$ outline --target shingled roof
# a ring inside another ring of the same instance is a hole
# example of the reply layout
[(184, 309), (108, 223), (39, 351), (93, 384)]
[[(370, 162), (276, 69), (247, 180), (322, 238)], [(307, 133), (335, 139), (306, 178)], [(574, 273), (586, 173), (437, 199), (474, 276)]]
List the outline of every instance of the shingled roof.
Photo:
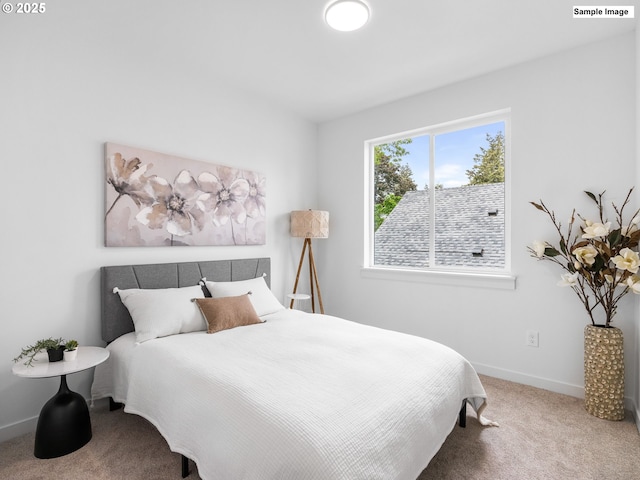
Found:
[[(440, 189), (435, 191), (436, 215), (435, 232), (436, 265), (472, 267), (484, 267), (499, 268), (505, 266), (504, 215), (504, 183), (495, 183)], [(430, 223), (429, 194), (428, 190), (408, 191), (375, 233), (374, 265), (418, 267), (427, 267), (429, 262), (429, 231)]]

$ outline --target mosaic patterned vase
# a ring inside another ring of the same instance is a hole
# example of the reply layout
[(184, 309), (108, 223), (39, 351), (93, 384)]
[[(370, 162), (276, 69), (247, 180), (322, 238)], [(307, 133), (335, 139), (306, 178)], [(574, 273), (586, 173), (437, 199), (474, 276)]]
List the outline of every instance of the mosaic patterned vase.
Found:
[(603, 419), (612, 420), (623, 420), (625, 415), (624, 408), (624, 367), (623, 334), (621, 330), (615, 327), (606, 328), (602, 326), (595, 326), (590, 324), (585, 327), (584, 334), (584, 365), (585, 387), (585, 408), (590, 414)]

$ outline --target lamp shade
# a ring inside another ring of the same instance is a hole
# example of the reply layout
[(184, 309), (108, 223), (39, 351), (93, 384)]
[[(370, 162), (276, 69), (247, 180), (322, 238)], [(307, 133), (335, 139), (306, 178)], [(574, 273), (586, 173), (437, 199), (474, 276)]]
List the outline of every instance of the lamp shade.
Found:
[(290, 232), (292, 237), (315, 238), (328, 238), (329, 234), (329, 212), (317, 210), (303, 210), (301, 211), (292, 211), (290, 216), (291, 222)]

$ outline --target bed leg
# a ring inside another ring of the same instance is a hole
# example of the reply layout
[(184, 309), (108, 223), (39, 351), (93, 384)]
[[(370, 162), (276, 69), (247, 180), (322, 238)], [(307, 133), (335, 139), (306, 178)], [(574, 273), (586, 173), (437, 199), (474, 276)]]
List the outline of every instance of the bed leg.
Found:
[(112, 411), (117, 410), (121, 408), (123, 404), (121, 403), (115, 402), (112, 397), (109, 397), (109, 411)]
[(467, 399), (463, 400), (462, 406), (459, 415), (459, 425), (462, 429), (466, 427), (466, 417)]
[(182, 455), (182, 478), (186, 478), (189, 474), (189, 460), (186, 456)]

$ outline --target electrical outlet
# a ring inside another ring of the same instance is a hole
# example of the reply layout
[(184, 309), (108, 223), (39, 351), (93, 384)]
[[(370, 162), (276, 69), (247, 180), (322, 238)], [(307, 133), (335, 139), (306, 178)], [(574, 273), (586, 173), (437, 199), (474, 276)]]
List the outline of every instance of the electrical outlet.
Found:
[(526, 333), (526, 345), (529, 346), (534, 347), (538, 347), (539, 345), (539, 333), (538, 331), (528, 330)]

